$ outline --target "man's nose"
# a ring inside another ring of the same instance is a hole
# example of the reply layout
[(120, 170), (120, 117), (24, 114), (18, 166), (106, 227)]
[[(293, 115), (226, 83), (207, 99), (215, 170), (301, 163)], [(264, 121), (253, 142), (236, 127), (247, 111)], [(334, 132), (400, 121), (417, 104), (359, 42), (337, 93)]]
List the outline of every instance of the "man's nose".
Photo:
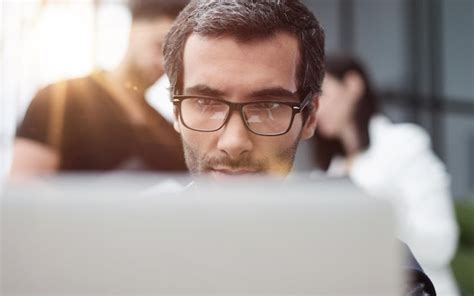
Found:
[(226, 153), (230, 158), (235, 159), (242, 157), (242, 155), (251, 151), (253, 147), (253, 144), (250, 137), (250, 131), (246, 127), (238, 111), (235, 111), (228, 115), (231, 116), (221, 132), (218, 142), (218, 149)]

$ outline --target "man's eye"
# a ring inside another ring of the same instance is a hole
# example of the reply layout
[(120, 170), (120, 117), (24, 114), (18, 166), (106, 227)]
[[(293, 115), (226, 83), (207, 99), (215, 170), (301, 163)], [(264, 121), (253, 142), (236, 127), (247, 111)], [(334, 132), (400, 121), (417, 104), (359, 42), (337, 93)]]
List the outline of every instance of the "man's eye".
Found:
[(276, 102), (263, 102), (261, 103), (254, 104), (253, 103), (252, 108), (259, 109), (272, 109), (280, 107), (280, 104)]
[(198, 104), (202, 106), (219, 105), (219, 102), (216, 101), (212, 99), (209, 99), (199, 98), (197, 101)]

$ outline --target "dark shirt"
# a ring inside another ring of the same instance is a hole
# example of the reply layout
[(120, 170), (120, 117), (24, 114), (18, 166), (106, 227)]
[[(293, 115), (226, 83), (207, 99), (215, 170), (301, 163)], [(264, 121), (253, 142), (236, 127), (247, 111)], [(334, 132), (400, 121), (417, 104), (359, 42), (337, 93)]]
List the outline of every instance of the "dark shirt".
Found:
[(143, 125), (132, 124), (124, 109), (96, 77), (100, 72), (81, 78), (68, 80), (50, 85), (38, 92), (32, 101), (17, 132), (17, 137), (29, 139), (49, 146), (59, 151), (60, 161), (60, 171), (104, 171), (122, 169), (134, 162), (135, 169), (163, 171), (186, 171), (181, 141), (179, 135), (164, 118), (143, 100), (143, 107), (148, 115), (147, 124)]
[(400, 242), (405, 253), (407, 257), (405, 263), (404, 269), (407, 274), (408, 281), (406, 284), (406, 289), (405, 295), (410, 296), (435, 296), (436, 292), (433, 284), (427, 275), (426, 275), (421, 267), (406, 244)]

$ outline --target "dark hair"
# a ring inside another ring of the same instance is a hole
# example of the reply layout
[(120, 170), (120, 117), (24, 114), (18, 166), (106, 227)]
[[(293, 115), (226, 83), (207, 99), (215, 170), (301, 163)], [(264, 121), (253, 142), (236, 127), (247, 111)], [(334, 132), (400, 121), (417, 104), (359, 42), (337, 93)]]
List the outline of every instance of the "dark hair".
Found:
[(185, 45), (189, 36), (194, 33), (204, 36), (218, 37), (223, 36), (232, 36), (243, 42), (272, 37), (279, 32), (288, 32), (295, 35), (298, 39), (300, 55), (300, 59), (297, 76), (298, 92), (301, 98), (307, 94), (315, 94), (320, 92), (324, 71), (324, 33), (317, 20), (311, 12), (301, 3), (297, 0), (192, 0), (188, 6), (181, 12), (167, 36), (164, 46), (164, 53), (165, 69), (171, 83), (173, 93), (182, 93), (183, 65), (183, 54)]
[[(356, 58), (343, 55), (327, 55), (325, 62), (326, 73), (339, 80), (342, 81), (348, 72), (355, 72), (360, 76), (364, 84), (364, 91), (356, 107), (354, 119), (355, 120), (357, 135), (359, 141), (360, 149), (365, 150), (370, 145), (369, 128), (369, 123), (371, 118), (378, 110), (378, 105), (377, 98), (371, 86), (368, 74), (362, 65)], [(346, 152), (340, 140), (336, 139), (329, 139), (323, 136), (318, 131), (315, 133), (316, 149), (316, 161), (318, 166), (323, 170), (327, 170), (333, 157), (337, 155), (346, 156)]]
[(151, 19), (159, 17), (163, 17), (176, 18), (180, 12), (189, 2), (189, 0), (129, 0), (129, 7), (133, 20), (146, 19)]

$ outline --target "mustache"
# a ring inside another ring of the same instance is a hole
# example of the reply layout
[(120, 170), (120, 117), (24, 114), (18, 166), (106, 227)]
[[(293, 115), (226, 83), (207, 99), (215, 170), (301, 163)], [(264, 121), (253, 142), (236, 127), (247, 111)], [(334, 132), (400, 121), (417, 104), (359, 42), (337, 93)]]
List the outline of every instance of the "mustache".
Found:
[(262, 161), (258, 161), (254, 160), (249, 157), (246, 157), (238, 159), (231, 159), (227, 157), (222, 157), (218, 158), (212, 157), (214, 158), (209, 158), (205, 160), (206, 165), (205, 169), (208, 170), (215, 168), (223, 167), (233, 169), (246, 169), (258, 171), (263, 171), (267, 169), (266, 163)]

